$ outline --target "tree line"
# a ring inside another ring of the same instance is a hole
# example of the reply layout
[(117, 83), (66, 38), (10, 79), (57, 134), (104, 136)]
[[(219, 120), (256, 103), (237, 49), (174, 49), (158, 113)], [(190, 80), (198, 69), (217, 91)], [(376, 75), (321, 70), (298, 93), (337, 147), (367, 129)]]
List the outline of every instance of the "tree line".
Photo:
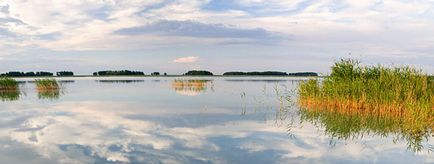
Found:
[[(0, 74), (0, 76), (15, 77), (42, 77), (53, 76), (54, 74), (50, 72), (46, 72), (42, 71), (38, 72), (23, 72), (15, 71), (11, 71), (9, 72)], [(73, 72), (69, 71), (61, 71), (56, 73), (57, 76), (73, 76), (74, 74)]]
[(96, 76), (118, 76), (125, 75), (132, 76), (145, 75), (144, 72), (138, 71), (123, 70), (117, 71), (107, 70), (109, 71), (102, 71), (94, 72), (93, 75)]
[[(318, 74), (314, 72), (300, 72), (290, 73), (277, 71), (249, 72), (231, 71), (233, 72), (225, 72), (222, 76), (318, 76)], [(121, 70), (108, 70), (104, 71), (93, 72), (93, 76), (143, 76), (146, 74), (141, 71)], [(46, 72), (42, 71), (38, 72), (24, 72), (12, 71), (6, 73), (0, 74), (0, 76), (15, 77), (35, 77), (50, 76), (54, 76), (54, 74), (50, 72)], [(211, 76), (215, 75), (212, 72), (204, 70), (190, 70), (182, 75), (189, 76)], [(59, 71), (61, 72), (56, 72), (55, 76), (74, 76), (74, 72), (70, 71)], [(161, 76), (160, 72), (153, 72), (149, 75), (154, 76)], [(162, 75), (166, 76), (168, 73), (163, 73)]]

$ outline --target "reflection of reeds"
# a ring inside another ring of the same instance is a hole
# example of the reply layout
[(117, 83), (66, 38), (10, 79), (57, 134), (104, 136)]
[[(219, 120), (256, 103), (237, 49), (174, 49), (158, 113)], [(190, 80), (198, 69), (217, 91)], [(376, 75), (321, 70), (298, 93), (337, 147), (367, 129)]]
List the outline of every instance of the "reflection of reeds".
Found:
[(1, 77), (0, 80), (0, 99), (3, 101), (13, 101), (19, 99), (20, 94), (19, 89), (18, 82), (15, 80), (11, 78), (5, 77)]
[(52, 89), (42, 90), (38, 90), (38, 98), (41, 99), (59, 99), (60, 97), (60, 90), (59, 88), (57, 89)]
[(408, 118), (404, 117), (396, 118), (373, 114), (343, 113), (339, 111), (332, 111), (321, 109), (309, 108), (300, 109), (300, 116), (302, 121), (307, 121), (319, 126), (324, 127), (326, 134), (332, 137), (332, 140), (337, 139), (342, 140), (363, 138), (366, 134), (374, 134), (385, 137), (389, 136), (391, 134), (395, 134), (395, 140), (402, 140), (406, 141), (408, 149), (415, 152), (420, 151), (424, 148), (422, 143), (430, 137), (434, 133), (428, 126), (432, 126), (432, 122), (426, 122), (430, 120), (421, 120), (416, 123), (412, 122), (415, 118)]
[(0, 99), (3, 101), (14, 101), (19, 99), (20, 95), (20, 93), (18, 89), (14, 90), (8, 90), (4, 91), (0, 90)]
[(133, 83), (144, 82), (144, 80), (96, 80), (96, 82), (105, 83)]
[[(407, 67), (387, 68), (381, 66), (371, 67), (361, 67), (357, 61), (351, 60), (342, 60), (333, 66), (331, 75), (320, 81), (315, 79), (304, 82), (299, 85), (299, 102), (300, 106), (306, 109), (310, 109), (320, 110), (317, 112), (332, 112), (347, 116), (356, 116), (365, 121), (374, 117), (379, 121), (390, 120), (388, 123), (393, 123), (394, 130), (404, 132), (405, 136), (423, 136), (434, 129), (434, 82), (430, 80), (428, 76), (415, 69)], [(370, 126), (365, 126), (365, 128), (376, 131)], [(348, 126), (351, 124), (343, 125), (341, 126)]]
[(39, 79), (35, 80), (38, 93), (38, 98), (41, 99), (58, 99), (60, 96), (60, 86), (58, 82), (54, 79)]
[(176, 79), (172, 82), (172, 86), (175, 90), (178, 93), (186, 95), (197, 95), (202, 92), (207, 90), (208, 85), (206, 84), (211, 81), (209, 80), (197, 80), (193, 79), (185, 80)]

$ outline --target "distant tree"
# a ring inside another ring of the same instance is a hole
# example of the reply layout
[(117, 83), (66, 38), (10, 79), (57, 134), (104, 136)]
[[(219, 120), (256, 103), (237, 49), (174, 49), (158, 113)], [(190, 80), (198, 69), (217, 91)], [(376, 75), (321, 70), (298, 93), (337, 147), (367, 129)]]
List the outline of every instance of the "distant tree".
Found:
[(59, 76), (72, 76), (75, 74), (73, 72), (69, 71), (60, 71), (62, 72), (57, 72), (56, 75)]
[(159, 76), (161, 74), (158, 72), (154, 72), (150, 74), (153, 76)]
[(318, 74), (314, 72), (299, 72), (295, 73), (288, 73), (289, 76), (318, 76)]
[(211, 76), (214, 74), (208, 71), (202, 70), (192, 70), (190, 71), (189, 71), (183, 75), (190, 76)]
[(26, 73), (22, 72), (14, 71), (9, 71), (11, 72), (1, 74), (2, 76), (15, 77), (27, 77), (44, 76), (53, 76), (53, 73), (47, 72), (24, 72)]
[(165, 71), (164, 76), (167, 76), (167, 73)]
[(23, 75), (25, 76), (32, 77), (32, 76), (36, 76), (37, 75), (33, 72), (27, 72)]
[(247, 73), (245, 72), (226, 72), (222, 75), (227, 76), (238, 76), (247, 75)]
[(99, 71), (94, 73), (93, 75), (96, 76), (121, 76), (126, 75), (130, 76), (145, 75), (143, 72), (139, 71), (133, 71), (127, 70), (115, 71), (110, 70), (106, 71)]
[(36, 72), (36, 76), (53, 76), (53, 73), (47, 72)]

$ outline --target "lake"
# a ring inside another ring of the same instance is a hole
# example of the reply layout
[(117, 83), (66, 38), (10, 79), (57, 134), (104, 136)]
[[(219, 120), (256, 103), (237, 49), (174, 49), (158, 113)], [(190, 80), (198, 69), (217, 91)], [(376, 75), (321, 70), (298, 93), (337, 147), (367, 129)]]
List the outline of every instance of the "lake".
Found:
[(402, 137), (399, 133), (387, 131), (389, 126), (385, 120), (375, 131), (370, 127), (357, 127), (357, 119), (334, 115), (314, 115), (301, 111), (297, 105), (296, 89), (298, 83), (307, 78), (272, 77), (94, 77), (57, 78), (61, 83), (63, 89), (52, 91), (37, 91), (32, 79), (20, 78), (20, 93), (2, 93), (0, 105), (0, 158), (3, 163), (189, 163), (353, 163), (434, 163), (434, 143), (432, 133), (421, 137), (414, 138)]

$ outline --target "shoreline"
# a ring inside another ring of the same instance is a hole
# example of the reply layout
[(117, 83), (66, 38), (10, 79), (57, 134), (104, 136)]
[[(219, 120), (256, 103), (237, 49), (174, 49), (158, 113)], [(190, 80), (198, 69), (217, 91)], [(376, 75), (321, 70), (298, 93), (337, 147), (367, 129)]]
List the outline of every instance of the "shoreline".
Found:
[(221, 75), (203, 76), (199, 76), (179, 75), (165, 75), (167, 76), (162, 75), (158, 76), (152, 75), (136, 75), (138, 76), (130, 75), (113, 75), (103, 76), (83, 75), (77, 75), (73, 76), (29, 76), (11, 77), (8, 78), (12, 78), (16, 79), (25, 78), (66, 78), (85, 77), (273, 77), (292, 78), (296, 77), (301, 78), (323, 78), (328, 76), (276, 76), (254, 75), (243, 75), (239, 76), (231, 75)]

